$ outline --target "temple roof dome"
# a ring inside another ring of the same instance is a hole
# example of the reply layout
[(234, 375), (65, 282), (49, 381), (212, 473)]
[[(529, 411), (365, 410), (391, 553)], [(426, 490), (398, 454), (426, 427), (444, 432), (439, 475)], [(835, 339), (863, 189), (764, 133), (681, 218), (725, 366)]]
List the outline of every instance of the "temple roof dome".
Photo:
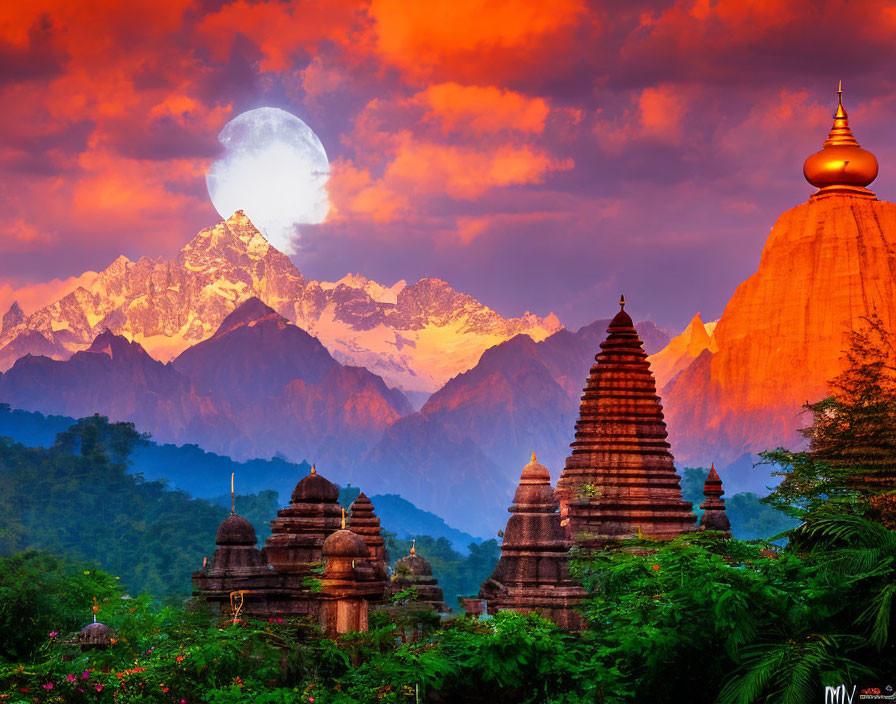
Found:
[(334, 484), (316, 472), (316, 467), (312, 466), (311, 473), (299, 481), (294, 490), (291, 497), (291, 503), (315, 503), (334, 502), (338, 500), (339, 492), (338, 486)]
[(415, 546), (412, 546), (409, 555), (397, 560), (393, 568), (393, 579), (399, 576), (423, 576), (428, 577), (432, 575), (432, 569), (430, 563), (416, 552)]
[(369, 557), (369, 551), (363, 539), (355, 533), (346, 529), (342, 529), (336, 531), (327, 537), (323, 543), (322, 550), (322, 556), (325, 558), (332, 558), (336, 557), (347, 558), (365, 558)]
[(250, 521), (243, 517), (235, 514), (231, 514), (220, 524), (216, 536), (216, 545), (221, 546), (253, 546), (257, 543), (257, 539), (255, 531)]
[(865, 187), (874, 181), (878, 174), (879, 168), (878, 162), (874, 154), (860, 147), (850, 128), (847, 114), (842, 104), (842, 83), (838, 92), (838, 105), (832, 128), (821, 150), (806, 159), (803, 170), (806, 180), (812, 185), (825, 191), (842, 190), (854, 190), (860, 193), (872, 194)]

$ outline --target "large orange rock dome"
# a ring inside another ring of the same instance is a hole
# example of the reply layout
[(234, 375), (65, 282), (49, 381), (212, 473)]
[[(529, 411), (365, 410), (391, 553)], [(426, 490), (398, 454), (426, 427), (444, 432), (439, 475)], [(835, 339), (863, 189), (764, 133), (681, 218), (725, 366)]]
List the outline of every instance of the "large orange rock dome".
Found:
[(795, 447), (802, 441), (796, 430), (809, 424), (799, 413), (805, 401), (815, 401), (827, 395), (827, 381), (841, 372), (846, 333), (859, 327), (863, 316), (876, 312), (890, 331), (896, 327), (896, 205), (871, 198), (841, 194), (811, 200), (784, 213), (775, 224), (764, 249), (757, 272), (736, 289), (713, 333), (714, 355), (708, 348), (661, 391), (675, 456), (684, 464), (732, 461), (741, 454), (784, 446)]
[[(859, 177), (834, 179), (834, 170), (825, 172), (813, 155), (807, 162), (807, 174), (820, 189), (806, 202), (785, 212), (778, 218), (763, 249), (758, 270), (738, 287), (713, 332), (711, 343), (661, 390), (673, 452), (680, 463), (688, 465), (732, 462), (744, 453), (784, 447), (797, 448), (804, 442), (797, 430), (811, 421), (800, 413), (806, 401), (814, 402), (828, 395), (828, 381), (843, 371), (846, 334), (861, 327), (863, 317), (876, 313), (889, 330), (896, 330), (896, 205), (880, 200), (864, 187), (876, 173), (876, 160)], [(831, 135), (843, 140), (846, 117), (841, 103)]]

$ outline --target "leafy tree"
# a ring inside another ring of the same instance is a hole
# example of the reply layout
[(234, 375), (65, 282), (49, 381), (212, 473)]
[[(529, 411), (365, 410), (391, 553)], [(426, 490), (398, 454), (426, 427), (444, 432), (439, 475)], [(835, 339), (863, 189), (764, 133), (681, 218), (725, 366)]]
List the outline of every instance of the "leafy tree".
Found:
[(761, 498), (757, 494), (750, 492), (743, 492), (725, 498), (726, 512), (729, 518), (733, 537), (742, 540), (761, 540), (770, 539), (797, 526), (799, 521), (779, 510), (762, 502)]
[(697, 468), (685, 467), (682, 471), (681, 487), (683, 499), (692, 503), (693, 508), (699, 521), (702, 511), (699, 507), (704, 499), (703, 488), (710, 469), (702, 467)]
[(214, 536), (228, 509), (166, 489), (164, 485), (127, 472), (127, 453), (144, 438), (128, 423), (110, 423), (104, 418), (97, 416), (81, 420), (59, 435), (52, 448), (27, 448), (0, 437), (0, 548), (5, 555), (28, 549), (40, 549), (96, 564), (121, 577), (128, 590), (159, 595), (186, 594), (190, 592), (190, 573), (201, 565), (203, 557), (214, 551)]
[(764, 461), (780, 466), (773, 474), (784, 479), (765, 501), (800, 518), (846, 513), (871, 516), (891, 527), (896, 527), (896, 368), (892, 365), (896, 353), (891, 336), (877, 315), (864, 319), (865, 327), (849, 334), (845, 370), (830, 382), (831, 396), (815, 403), (807, 403), (805, 407), (812, 417), (812, 425), (800, 431), (809, 441), (809, 452), (791, 452), (781, 449), (763, 454)]

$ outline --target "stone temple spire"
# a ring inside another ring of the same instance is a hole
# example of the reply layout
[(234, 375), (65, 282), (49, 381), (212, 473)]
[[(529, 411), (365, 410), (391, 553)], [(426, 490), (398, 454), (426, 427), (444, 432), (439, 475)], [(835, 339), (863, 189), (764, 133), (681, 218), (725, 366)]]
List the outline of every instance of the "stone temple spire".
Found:
[(878, 175), (878, 162), (873, 154), (861, 148), (851, 131), (847, 114), (842, 104), (842, 81), (838, 90), (838, 104), (832, 127), (822, 149), (808, 158), (804, 165), (804, 175), (808, 182), (820, 190), (813, 195), (814, 198), (833, 193), (875, 197), (874, 193), (866, 188)]
[(570, 546), (560, 522), (558, 501), (552, 488), (548, 469), (539, 463), (533, 453), (531, 461), (523, 468), (519, 484), (509, 511), (511, 515), (505, 528), (500, 560), (491, 576), (481, 585), (479, 596), (487, 601), (489, 613), (501, 610), (537, 611), (564, 628), (575, 629), (581, 626), (581, 617), (574, 607), (584, 599), (585, 592), (569, 578), (567, 564), (567, 552)]
[(699, 530), (719, 531), (725, 533), (727, 537), (731, 537), (730, 522), (726, 514), (724, 501), (720, 498), (724, 493), (721, 480), (713, 464), (705, 482), (703, 491), (706, 499), (699, 507), (704, 510), (700, 520)]
[(696, 518), (689, 503), (682, 499), (680, 480), (675, 471), (662, 410), (646, 354), (631, 318), (623, 309), (614, 318), (588, 377), (582, 398), (572, 449), (557, 485), (563, 523), (570, 538), (591, 546), (599, 546), (609, 540), (631, 538), (641, 535), (650, 539), (668, 539), (694, 529)]
[(388, 557), (381, 531), (380, 519), (376, 516), (373, 504), (363, 491), (350, 506), (350, 517), (348, 523), (348, 528), (360, 536), (366, 544), (370, 554), (370, 561), (373, 566), (378, 579), (385, 580), (388, 576)]

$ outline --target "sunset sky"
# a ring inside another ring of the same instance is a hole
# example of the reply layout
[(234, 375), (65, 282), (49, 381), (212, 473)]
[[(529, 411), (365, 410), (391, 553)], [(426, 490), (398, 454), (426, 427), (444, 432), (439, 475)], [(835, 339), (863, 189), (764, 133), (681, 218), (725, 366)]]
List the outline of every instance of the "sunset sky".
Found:
[(884, 200), (896, 197), (896, 4), (889, 2), (686, 0), (677, 3), (556, 0), (550, 3), (373, 0), (369, 3), (205, 1), (60, 2), (33, 0), (0, 8), (0, 200), (6, 232), (0, 241), (0, 306), (19, 288), (26, 312), (54, 289), (36, 284), (106, 267), (116, 256), (170, 255), (219, 218), (208, 197), (204, 174), (219, 150), (218, 132), (234, 115), (261, 106), (281, 107), (304, 120), (318, 134), (331, 160), (331, 215), (323, 224), (303, 228), (294, 261), (308, 278), (334, 280), (355, 271), (384, 283), (438, 276), (506, 315), (555, 312), (571, 328), (610, 314), (623, 291), (634, 315), (679, 331), (697, 310), (708, 320), (718, 316), (735, 287), (754, 271), (767, 233), (780, 212), (805, 200), (813, 189), (802, 179), (802, 160), (821, 147), (830, 125), (839, 78), (854, 134), (881, 162), (880, 178), (870, 187)]

